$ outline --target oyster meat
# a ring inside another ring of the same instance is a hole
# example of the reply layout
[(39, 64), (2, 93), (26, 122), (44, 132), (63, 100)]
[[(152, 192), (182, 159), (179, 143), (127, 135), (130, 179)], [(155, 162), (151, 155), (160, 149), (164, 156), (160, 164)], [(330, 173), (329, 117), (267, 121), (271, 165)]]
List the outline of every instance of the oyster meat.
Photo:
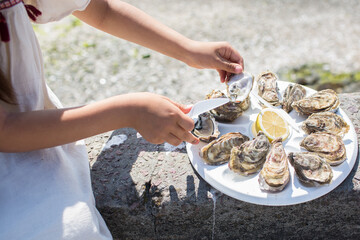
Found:
[(243, 143), (249, 140), (249, 137), (246, 136), (238, 132), (232, 132), (223, 135), (219, 138), (214, 140), (202, 148), (201, 147), (200, 155), (207, 164), (212, 165), (218, 165), (229, 161), (230, 157), (231, 149), (235, 146), (239, 146)]
[(288, 157), (290, 164), (294, 167), (296, 174), (301, 182), (314, 186), (318, 184), (326, 184), (331, 182), (333, 175), (331, 167), (324, 158), (315, 153), (309, 152), (301, 152), (295, 153), (291, 152), (293, 153), (289, 153)]
[(287, 157), (284, 148), (282, 144), (282, 138), (278, 138), (272, 141), (270, 152), (266, 155), (266, 159), (262, 169), (259, 175), (259, 181), (260, 189), (264, 191), (277, 192), (282, 191), (289, 181), (290, 177), (290, 173), (289, 171)]
[(246, 176), (258, 172), (262, 167), (265, 161), (267, 153), (269, 152), (270, 147), (270, 143), (268, 139), (265, 134), (260, 130), (256, 138), (250, 141), (244, 142), (241, 146), (237, 146), (233, 147), (231, 151), (229, 165), (229, 169), (235, 172)]
[(304, 138), (299, 145), (311, 152), (315, 152), (319, 155), (325, 158), (331, 166), (335, 166), (341, 164), (346, 158), (346, 151), (345, 146), (340, 136), (329, 133), (312, 133)]
[(280, 103), (279, 96), (279, 89), (277, 85), (277, 80), (278, 78), (276, 74), (270, 71), (267, 71), (262, 73), (257, 77), (258, 95), (271, 104), (277, 107)]
[(319, 113), (315, 113), (311, 115), (303, 122), (302, 127), (305, 133), (309, 134), (317, 132), (325, 132), (330, 133), (341, 136), (342, 138), (349, 130), (349, 126), (344, 120), (342, 117), (332, 112), (321, 112)]
[(306, 91), (304, 87), (299, 84), (293, 84), (295, 85), (289, 84), (285, 90), (283, 98), (282, 105), (283, 110), (287, 112), (287, 113), (291, 112), (293, 108), (292, 108), (291, 104), (295, 101), (298, 101), (302, 99), (306, 96)]
[[(250, 96), (248, 96), (245, 100), (239, 103), (230, 101), (230, 102), (214, 109), (210, 110), (210, 112), (214, 117), (217, 121), (224, 122), (231, 122), (243, 114), (243, 112), (249, 108), (250, 102)], [(211, 93), (206, 96), (206, 99), (219, 98), (227, 98), (226, 94), (224, 93), (220, 90), (213, 90)]]
[(335, 91), (331, 89), (325, 89), (313, 94), (298, 101), (293, 102), (291, 105), (296, 111), (305, 115), (309, 115), (313, 113), (330, 111), (335, 112), (336, 112), (340, 104), (339, 98), (338, 97)]
[(240, 103), (244, 101), (249, 95), (252, 89), (254, 79), (253, 75), (250, 74), (246, 72), (244, 72), (240, 74), (235, 74), (231, 76), (229, 81), (225, 84), (227, 84), (227, 94), (231, 101)]
[(210, 142), (218, 137), (220, 133), (218, 129), (218, 125), (214, 118), (209, 112), (205, 112), (205, 113), (200, 114), (196, 120), (195, 121), (195, 126), (192, 132), (192, 133), (202, 141), (206, 142)]

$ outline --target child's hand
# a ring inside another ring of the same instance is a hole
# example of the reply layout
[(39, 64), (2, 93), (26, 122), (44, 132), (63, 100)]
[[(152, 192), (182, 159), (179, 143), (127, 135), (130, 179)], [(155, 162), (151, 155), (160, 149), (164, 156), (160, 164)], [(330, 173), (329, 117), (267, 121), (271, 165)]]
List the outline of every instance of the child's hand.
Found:
[(233, 73), (239, 74), (244, 70), (244, 66), (243, 59), (239, 53), (227, 42), (199, 42), (193, 41), (188, 48), (190, 49), (189, 59), (185, 62), (190, 66), (201, 69), (205, 68), (216, 69), (219, 73), (221, 82), (225, 82), (229, 76)]
[(132, 114), (134, 116), (133, 123), (133, 127), (148, 141), (155, 144), (160, 144), (164, 142), (167, 142), (175, 146), (179, 145), (183, 141), (185, 141), (194, 144), (198, 144), (199, 140), (189, 132), (194, 128), (194, 123), (192, 119), (186, 115), (191, 109), (191, 107), (186, 107), (180, 104), (174, 102), (168, 98), (159, 95), (148, 93), (134, 93), (136, 94), (131, 94), (135, 102)]

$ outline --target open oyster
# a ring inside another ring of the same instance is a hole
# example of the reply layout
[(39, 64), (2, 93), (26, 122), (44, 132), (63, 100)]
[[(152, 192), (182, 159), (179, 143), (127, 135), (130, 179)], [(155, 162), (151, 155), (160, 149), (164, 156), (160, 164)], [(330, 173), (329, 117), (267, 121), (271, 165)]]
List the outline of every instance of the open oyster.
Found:
[(346, 151), (345, 146), (340, 136), (329, 133), (312, 133), (304, 138), (299, 145), (311, 152), (315, 152), (319, 155), (325, 158), (331, 166), (335, 166), (341, 164), (346, 158)]
[(252, 89), (254, 79), (253, 75), (250, 74), (246, 72), (244, 72), (240, 74), (235, 74), (231, 76), (229, 81), (225, 84), (227, 84), (227, 94), (231, 101), (239, 103), (244, 101), (249, 95)]
[(210, 142), (218, 137), (220, 133), (218, 129), (218, 125), (214, 118), (209, 112), (206, 112), (199, 115), (195, 122), (195, 126), (192, 132), (192, 133), (202, 141), (206, 142)]
[(306, 91), (304, 87), (299, 84), (293, 84), (295, 85), (289, 84), (285, 90), (284, 96), (283, 97), (282, 106), (283, 110), (287, 112), (288, 113), (293, 109), (291, 105), (294, 101), (297, 101), (303, 99), (306, 95)]
[[(210, 112), (214, 117), (217, 121), (224, 122), (231, 122), (243, 114), (243, 112), (249, 108), (250, 102), (250, 97), (248, 96), (244, 101), (239, 103), (230, 101), (230, 102), (214, 109), (210, 110)], [(206, 99), (219, 98), (227, 98), (226, 94), (219, 90), (213, 90), (211, 93), (206, 96)]]
[(336, 114), (332, 112), (322, 112), (318, 113), (315, 113), (311, 115), (303, 122), (302, 127), (305, 133), (310, 134), (316, 132), (325, 132), (334, 134), (338, 135), (342, 137), (349, 131), (349, 126), (343, 119), (343, 118)]
[(250, 141), (245, 142), (239, 146), (232, 147), (229, 164), (229, 169), (233, 171), (242, 175), (249, 175), (258, 172), (262, 167), (270, 148), (270, 142), (266, 136), (263, 132), (259, 131), (256, 138)]
[(288, 157), (289, 161), (294, 168), (297, 176), (301, 182), (312, 185), (323, 184), (330, 183), (332, 179), (333, 175), (332, 170), (330, 166), (324, 158), (315, 153), (309, 152), (299, 152), (297, 153), (289, 153)]
[(271, 104), (275, 106), (277, 106), (280, 104), (279, 99), (279, 89), (277, 85), (277, 80), (278, 78), (276, 74), (270, 71), (267, 71), (262, 73), (257, 77), (258, 95)]
[(244, 142), (249, 140), (249, 137), (246, 136), (238, 132), (233, 132), (225, 134), (219, 138), (214, 140), (202, 148), (200, 152), (200, 155), (207, 164), (212, 165), (218, 165), (229, 161), (230, 157), (231, 149), (235, 146), (239, 146)]
[(313, 113), (329, 111), (336, 112), (340, 104), (339, 98), (338, 97), (335, 91), (331, 89), (325, 89), (313, 94), (313, 95), (304, 98), (298, 101), (293, 102), (291, 106), (298, 112), (307, 115), (309, 115)]
[(259, 175), (259, 181), (260, 189), (264, 191), (277, 192), (283, 190), (289, 181), (290, 177), (290, 173), (289, 171), (287, 158), (282, 142), (281, 138), (276, 138), (272, 143), (271, 148), (268, 154), (267, 154), (265, 162), (261, 171)]

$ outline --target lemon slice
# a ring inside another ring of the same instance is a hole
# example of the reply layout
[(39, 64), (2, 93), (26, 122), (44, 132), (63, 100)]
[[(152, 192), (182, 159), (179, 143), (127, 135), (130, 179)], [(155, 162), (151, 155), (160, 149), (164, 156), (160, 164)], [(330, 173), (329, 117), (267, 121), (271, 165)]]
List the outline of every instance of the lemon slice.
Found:
[(262, 111), (258, 114), (255, 124), (254, 122), (253, 130), (255, 130), (256, 134), (255, 133), (255, 137), (259, 131), (263, 131), (268, 138), (270, 142), (279, 137), (281, 137), (283, 141), (285, 141), (289, 135), (290, 131), (289, 130), (289, 125), (276, 109), (268, 108), (267, 108), (260, 110)]

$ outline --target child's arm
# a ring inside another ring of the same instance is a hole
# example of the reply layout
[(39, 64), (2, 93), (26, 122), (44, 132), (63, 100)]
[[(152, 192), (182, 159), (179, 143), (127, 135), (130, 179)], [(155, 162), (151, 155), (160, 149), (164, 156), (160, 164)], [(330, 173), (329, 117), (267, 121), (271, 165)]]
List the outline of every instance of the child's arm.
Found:
[(164, 54), (182, 61), (190, 66), (198, 68), (209, 68), (218, 70), (222, 83), (228, 73), (241, 73), (243, 70), (243, 60), (240, 54), (226, 42), (208, 42), (206, 43), (194, 41), (187, 38), (157, 21), (142, 11), (124, 2), (117, 0), (92, 0), (85, 10), (74, 12), (74, 15), (91, 25), (97, 28), (113, 35), (155, 50)]
[(173, 145), (179, 145), (183, 140), (192, 143), (197, 143), (198, 139), (193, 136), (189, 131), (193, 128), (194, 122), (182, 112), (186, 113), (191, 110), (173, 102), (167, 98), (155, 94), (147, 93), (134, 93), (114, 97), (95, 103), (80, 107), (63, 109), (46, 110), (18, 113), (10, 113), (6, 111), (0, 106), (0, 152), (16, 152), (27, 151), (56, 146), (71, 142), (111, 130), (126, 127), (130, 127), (134, 128), (147, 140), (152, 143), (159, 144), (165, 141)]

